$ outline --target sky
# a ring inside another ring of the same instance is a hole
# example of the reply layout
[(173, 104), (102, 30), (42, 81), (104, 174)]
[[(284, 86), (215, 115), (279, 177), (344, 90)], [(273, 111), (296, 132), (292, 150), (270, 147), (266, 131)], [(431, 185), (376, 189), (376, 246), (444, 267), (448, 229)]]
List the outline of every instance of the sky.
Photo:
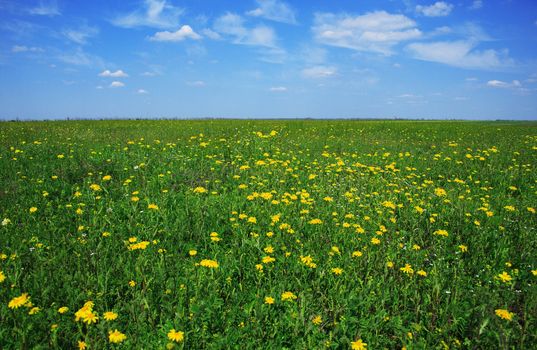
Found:
[(34, 0), (18, 1), (0, 0), (0, 119), (130, 118), (362, 118), (537, 119), (537, 0), (448, 0), (444, 1), (392, 0), (306, 0), (296, 1), (262, 0)]

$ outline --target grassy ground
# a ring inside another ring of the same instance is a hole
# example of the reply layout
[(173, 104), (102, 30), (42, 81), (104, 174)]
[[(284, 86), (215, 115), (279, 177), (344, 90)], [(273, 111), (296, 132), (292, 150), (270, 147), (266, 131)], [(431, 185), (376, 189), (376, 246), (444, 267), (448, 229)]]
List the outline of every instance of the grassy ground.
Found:
[(0, 123), (0, 340), (0, 348), (101, 348), (314, 349), (330, 348), (353, 349), (528, 349), (537, 347), (537, 186), (537, 123), (481, 122), (337, 121), (95, 121)]

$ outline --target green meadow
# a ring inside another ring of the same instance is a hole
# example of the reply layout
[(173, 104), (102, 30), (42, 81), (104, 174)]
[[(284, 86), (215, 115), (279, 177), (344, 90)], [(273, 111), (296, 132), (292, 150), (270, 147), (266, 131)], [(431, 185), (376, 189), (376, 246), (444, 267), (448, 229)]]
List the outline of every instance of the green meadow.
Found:
[(537, 349), (537, 122), (273, 120), (130, 121), (4, 122), (0, 124), (0, 349), (9, 349), (385, 349)]

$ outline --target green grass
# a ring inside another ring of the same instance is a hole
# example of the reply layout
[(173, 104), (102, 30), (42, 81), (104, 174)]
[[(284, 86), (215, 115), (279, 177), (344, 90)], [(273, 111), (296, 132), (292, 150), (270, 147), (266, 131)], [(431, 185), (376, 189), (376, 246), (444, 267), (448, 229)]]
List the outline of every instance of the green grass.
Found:
[[(5, 279), (0, 285), (0, 349), (76, 348), (81, 340), (91, 349), (113, 348), (296, 349), (349, 348), (360, 339), (371, 349), (528, 349), (537, 347), (537, 218), (535, 212), (537, 205), (537, 122), (305, 121), (92, 121), (0, 123), (0, 240), (0, 270)], [(26, 292), (31, 303), (10, 309), (10, 301)], [(117, 345), (110, 342), (109, 332), (117, 329), (127, 337)], [(77, 313), (88, 300), (99, 321), (87, 324), (89, 308)], [(171, 329), (184, 332), (184, 340), (174, 342), (167, 337)], [(218, 262), (217, 269), (198, 265), (204, 258)], [(106, 321), (105, 311), (117, 312), (117, 320)], [(282, 300), (283, 292), (292, 292), (296, 299)], [(128, 249), (141, 242), (147, 242), (145, 249)], [(67, 313), (58, 313), (59, 307), (69, 307)], [(503, 308), (507, 320), (496, 314)], [(266, 297), (273, 297), (274, 304), (265, 303)]]

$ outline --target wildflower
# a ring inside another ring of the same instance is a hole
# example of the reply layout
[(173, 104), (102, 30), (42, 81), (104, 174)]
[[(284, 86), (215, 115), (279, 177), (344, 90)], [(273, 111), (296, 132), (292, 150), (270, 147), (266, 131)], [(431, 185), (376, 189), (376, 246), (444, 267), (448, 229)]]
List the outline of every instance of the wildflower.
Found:
[(272, 246), (268, 246), (264, 248), (264, 251), (269, 254), (272, 254), (274, 252), (274, 248)]
[(106, 175), (102, 177), (102, 180), (105, 181), (109, 181), (113, 178), (109, 175)]
[(420, 270), (416, 273), (419, 275), (423, 277), (426, 277), (427, 276), (427, 272), (423, 270)]
[(436, 188), (434, 192), (436, 196), (442, 197), (447, 195), (447, 192), (442, 188)]
[(16, 309), (29, 303), (30, 298), (29, 297), (27, 293), (24, 293), (17, 297), (15, 297), (9, 302), (8, 307), (12, 309)]
[(381, 240), (375, 237), (374, 236), (371, 240), (371, 243), (374, 245), (379, 245), (381, 241), (379, 241)]
[(407, 274), (413, 274), (414, 272), (414, 271), (411, 266), (410, 264), (405, 264), (405, 266), (399, 269), (403, 272)]
[[(530, 213), (534, 214), (536, 213), (536, 209), (532, 207), (528, 207), (526, 208)], [(2, 223), (3, 225), (3, 222)]]
[(6, 278), (5, 273), (4, 275), (3, 271), (0, 270), (0, 283), (4, 282)]
[(265, 296), (264, 303), (270, 305), (274, 304), (275, 301), (273, 297), (269, 296), (267, 296), (266, 298)]
[(388, 268), (392, 268), (394, 267), (394, 263), (392, 261), (388, 261), (386, 264), (386, 265)]
[(140, 198), (136, 196), (132, 196), (131, 199), (132, 202), (137, 202), (141, 199)]
[(314, 325), (318, 325), (322, 323), (322, 317), (319, 315), (315, 316), (312, 320), (312, 322)]
[(500, 274), (497, 276), (501, 281), (506, 283), (511, 281), (512, 279), (512, 278), (508, 273), (504, 271), (504, 272)]
[(292, 301), (298, 298), (297, 297), (293, 292), (287, 291), (282, 293), (281, 298), (282, 301)]
[(365, 343), (361, 340), (363, 339), (359, 339), (354, 342), (351, 342), (351, 346), (352, 350), (367, 350), (367, 343)]
[(220, 241), (222, 239), (220, 238), (219, 237), (217, 232), (212, 232), (210, 233), (211, 241), (216, 242)]
[(446, 230), (437, 230), (433, 232), (434, 235), (438, 235), (446, 237), (448, 237), (449, 234), (448, 233)]
[(274, 262), (276, 259), (270, 256), (266, 256), (262, 258), (262, 262), (266, 264)]
[(339, 268), (332, 268), (331, 270), (333, 274), (337, 275), (341, 275), (343, 273), (343, 269)]
[(508, 211), (515, 211), (516, 209), (514, 206), (510, 205), (506, 206), (504, 206), (504, 210), (505, 209)]
[(192, 256), (198, 255), (197, 254), (197, 250), (189, 250), (189, 255)]
[(146, 241), (142, 241), (142, 242), (131, 244), (128, 247), (128, 249), (132, 251), (133, 250), (145, 250), (150, 243), (151, 242)]
[(206, 259), (204, 259), (200, 261), (200, 265), (204, 267), (211, 268), (218, 268), (219, 266), (218, 262), (214, 260)]
[(159, 209), (158, 205), (157, 205), (153, 203), (150, 204), (149, 203), (147, 208), (151, 210), (159, 210)]
[(324, 222), (320, 219), (316, 218), (311, 220), (310, 219), (309, 224), (314, 225), (319, 225), (323, 223)]
[(88, 347), (87, 346), (86, 342), (82, 341), (78, 341), (78, 345), (77, 345), (79, 350), (84, 350)]
[(459, 248), (462, 253), (463, 251), (463, 253), (468, 251), (468, 247), (464, 245), (459, 245), (458, 248)]
[(533, 270), (531, 270), (531, 271), (533, 275), (533, 276), (537, 276), (537, 269)]
[(206, 193), (208, 192), (206, 188), (200, 186), (193, 189), (194, 194), (195, 193)]
[(38, 307), (34, 307), (30, 309), (29, 314), (29, 315), (33, 315), (41, 311), (42, 310)]
[(91, 187), (89, 188), (95, 192), (100, 191), (102, 190), (100, 185), (96, 184), (92, 184), (88, 187)]
[(135, 287), (136, 286), (136, 282), (134, 280), (130, 280), (132, 281), (129, 281), (129, 286), (131, 287)]
[(105, 320), (109, 321), (113, 321), (113, 320), (117, 319), (118, 315), (118, 314), (114, 312), (108, 311), (109, 312), (105, 312), (103, 316)]
[(11, 220), (7, 218), (4, 218), (1, 223), (2, 226), (6, 226), (11, 223)]
[(175, 329), (171, 329), (168, 333), (167, 336), (171, 341), (180, 342), (182, 342), (184, 339), (184, 332), (180, 331), (176, 331)]
[(36, 207), (31, 207), (29, 210), (30, 213), (34, 213), (39, 209)]
[(127, 337), (125, 337), (127, 336), (116, 329), (113, 331), (109, 331), (109, 341), (112, 343), (120, 343), (124, 341)]
[(262, 272), (263, 270), (263, 265), (261, 264), (256, 264), (255, 266), (258, 271)]
[(501, 318), (506, 320), (511, 321), (513, 316), (514, 316), (514, 313), (507, 311), (509, 310), (503, 309), (496, 309), (495, 312), (496, 315)]
[(70, 308), (63, 306), (65, 307), (61, 307), (58, 309), (58, 313), (62, 314), (66, 313), (69, 309)]
[(353, 251), (352, 256), (353, 257), (360, 257), (364, 254), (360, 251)]

